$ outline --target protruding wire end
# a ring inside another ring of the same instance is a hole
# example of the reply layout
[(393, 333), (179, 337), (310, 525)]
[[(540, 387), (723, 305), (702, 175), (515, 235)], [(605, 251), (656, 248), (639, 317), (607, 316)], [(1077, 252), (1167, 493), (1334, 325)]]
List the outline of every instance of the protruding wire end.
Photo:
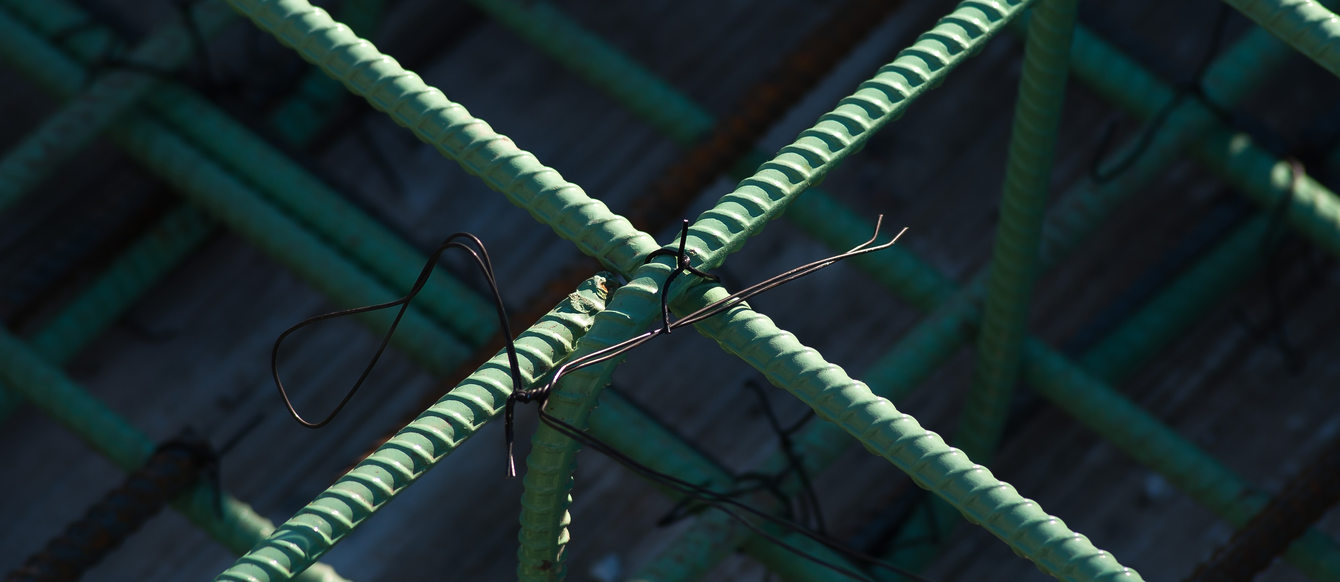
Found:
[(514, 419), (514, 415), (515, 403), (519, 392), (515, 389), (507, 398), (504, 409), (504, 421), (505, 443), (507, 462), (507, 467), (506, 478), (512, 479), (517, 476), (514, 459), (514, 442), (515, 438)]

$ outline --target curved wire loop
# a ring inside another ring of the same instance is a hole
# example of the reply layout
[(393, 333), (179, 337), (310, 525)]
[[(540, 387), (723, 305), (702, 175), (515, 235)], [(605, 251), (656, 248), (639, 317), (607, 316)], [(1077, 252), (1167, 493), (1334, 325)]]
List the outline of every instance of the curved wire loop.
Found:
[[(505, 434), (508, 459), (508, 478), (516, 477), (513, 453), (514, 435), (514, 408), (517, 403), (539, 402), (542, 416), (546, 399), (561, 378), (571, 372), (615, 358), (657, 336), (670, 333), (672, 329), (697, 323), (734, 307), (754, 296), (815, 272), (844, 259), (889, 248), (907, 231), (906, 226), (886, 243), (876, 245), (882, 224), (883, 214), (877, 217), (875, 231), (871, 239), (843, 253), (796, 267), (725, 297), (672, 322), (668, 322), (668, 306), (663, 313), (663, 325), (616, 344), (564, 363), (552, 373), (548, 382), (543, 386), (524, 390), (516, 389), (505, 404)], [(684, 248), (686, 234), (681, 236), (681, 245), (677, 257), (687, 258)], [(662, 306), (666, 305), (667, 300), (664, 295), (666, 288), (664, 284), (660, 291), (662, 295)], [(702, 273), (693, 268), (695, 274)]]
[[(287, 409), (292, 417), (303, 426), (314, 429), (320, 428), (328, 424), (340, 413), (361, 387), (382, 355), (411, 302), (423, 288), (437, 265), (438, 260), (445, 251), (452, 248), (463, 250), (470, 255), (481, 270), (490, 289), (501, 329), (506, 339), (505, 348), (508, 357), (514, 393), (522, 390), (514, 339), (489, 256), (482, 241), (472, 233), (460, 232), (451, 235), (444, 240), (429, 258), (415, 283), (405, 296), (389, 302), (343, 310), (310, 317), (288, 328), (277, 337), (271, 353), (271, 370), (274, 382)], [(400, 308), (391, 323), (374, 354), (353, 385), (330, 413), (322, 420), (314, 422), (306, 419), (297, 412), (280, 377), (278, 369), (279, 352), (282, 344), (287, 337), (298, 330), (326, 320), (396, 307)]]

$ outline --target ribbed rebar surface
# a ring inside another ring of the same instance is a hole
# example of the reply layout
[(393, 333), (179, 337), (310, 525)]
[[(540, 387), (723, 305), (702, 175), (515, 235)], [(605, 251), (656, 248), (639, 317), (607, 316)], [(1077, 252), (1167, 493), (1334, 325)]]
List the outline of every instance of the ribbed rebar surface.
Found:
[[(423, 413), (276, 530), (273, 534), (216, 579), (248, 582), (288, 580), (304, 570), (365, 519), (453, 451), (501, 411), (512, 388), (506, 355), (501, 352)], [(543, 375), (570, 352), (578, 339), (588, 330), (595, 315), (603, 309), (611, 280), (597, 275), (535, 325), (517, 337), (516, 346), (523, 378), (528, 384)]]

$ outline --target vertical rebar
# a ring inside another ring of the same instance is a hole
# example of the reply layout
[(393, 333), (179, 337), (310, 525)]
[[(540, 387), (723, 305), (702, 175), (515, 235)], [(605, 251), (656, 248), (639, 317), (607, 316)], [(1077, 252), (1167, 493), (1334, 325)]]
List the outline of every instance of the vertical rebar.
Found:
[[(358, 525), (448, 455), (486, 423), (500, 413), (512, 389), (507, 356), (500, 352), (333, 484), (215, 580), (254, 582), (288, 580), (304, 570)], [(610, 281), (601, 275), (589, 280), (534, 326), (517, 336), (515, 345), (523, 378), (528, 385), (569, 354), (576, 342), (590, 327), (594, 316), (604, 308)]]
[[(872, 133), (900, 116), (913, 101), (935, 86), (1026, 7), (1026, 2), (964, 2), (848, 97), (772, 159), (700, 217), (689, 230), (688, 243), (704, 269), (719, 266), (727, 254), (739, 249), (746, 239), (783, 211), (788, 203), (868, 140)], [(527, 459), (526, 489), (523, 495), (519, 577), (524, 580), (558, 580), (563, 576), (572, 473), (576, 460), (576, 443), (554, 430), (542, 425), (533, 438), (532, 454)], [(624, 300), (637, 305), (636, 299), (621, 299), (639, 293), (654, 299), (658, 283), (667, 273), (665, 264), (653, 263), (627, 275), (633, 280), (616, 294), (607, 313), (602, 315), (576, 351), (580, 356), (635, 335), (652, 322), (653, 310), (622, 312), (619, 306)], [(551, 397), (547, 409), (553, 417), (584, 430), (590, 410), (616, 362), (608, 362), (573, 373)], [(685, 283), (661, 291), (675, 298), (688, 287)]]
[(1027, 336), (1029, 306), (1038, 269), (1038, 255), (1051, 179), (1056, 139), (1062, 114), (1067, 81), (1069, 53), (1077, 12), (1076, 0), (1042, 0), (1031, 10), (1010, 144), (994, 247), (986, 280), (986, 289), (973, 378), (960, 419), (957, 440), (964, 453), (981, 463), (991, 460), (1008, 416), (1013, 389), (1019, 375), (1023, 339)]

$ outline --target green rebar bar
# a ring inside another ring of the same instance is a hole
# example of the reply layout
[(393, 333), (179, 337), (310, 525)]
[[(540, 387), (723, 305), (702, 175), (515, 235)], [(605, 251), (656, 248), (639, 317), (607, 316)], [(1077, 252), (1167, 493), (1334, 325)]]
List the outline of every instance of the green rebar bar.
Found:
[[(663, 80), (651, 73), (597, 35), (586, 30), (549, 3), (536, 1), (524, 8), (510, 0), (471, 0), (479, 7), (548, 56), (600, 89), (680, 144), (691, 144), (705, 136), (718, 123), (710, 113)], [(845, 212), (843, 208), (819, 188), (813, 186), (787, 209), (786, 218), (833, 248), (849, 248), (863, 241), (861, 233), (869, 232), (868, 220), (849, 211), (839, 220), (819, 220), (814, 218), (816, 212)], [(952, 284), (948, 281), (925, 280), (904, 273), (933, 273), (917, 256), (901, 247), (893, 247), (879, 254), (858, 256), (853, 261), (884, 267), (870, 269), (883, 282), (905, 290), (902, 296), (921, 305), (933, 305), (940, 292)], [(756, 150), (731, 167), (732, 175), (741, 179), (751, 176), (771, 155)]]
[(1092, 375), (1113, 384), (1120, 384), (1204, 315), (1215, 304), (1214, 299), (1236, 288), (1263, 265), (1265, 260), (1261, 247), (1269, 229), (1269, 219), (1264, 215), (1258, 214), (1239, 227), (1227, 238), (1169, 285), (1138, 312), (1127, 318), (1100, 342), (1084, 354), (1078, 362)]
[(1023, 340), (1027, 335), (1029, 308), (1038, 269), (1038, 255), (1048, 195), (1050, 191), (1055, 144), (1062, 114), (1067, 81), (1069, 54), (1077, 12), (1076, 0), (1041, 0), (1030, 13), (1022, 68), (994, 247), (986, 280), (982, 320), (971, 387), (965, 399), (956, 440), (965, 454), (983, 464), (992, 458), (1004, 428), (1015, 383), (1019, 376)]
[[(240, 581), (286, 580), (303, 571), (377, 509), (406, 488), (501, 412), (512, 388), (507, 356), (501, 352), (491, 359), (308, 504), (259, 545), (218, 576), (216, 580)], [(610, 283), (606, 276), (593, 277), (536, 324), (516, 337), (515, 346), (522, 376), (528, 385), (568, 355), (578, 339), (590, 328), (594, 316), (604, 308)]]
[[(134, 243), (79, 295), (29, 339), (32, 349), (54, 364), (61, 365), (104, 331), (149, 287), (203, 241), (212, 229), (212, 223), (198, 212), (188, 207), (178, 207), (165, 216)], [(0, 419), (7, 417), (23, 399), (20, 395), (0, 384)]]
[(627, 273), (637, 266), (637, 260), (657, 246), (649, 236), (633, 229), (627, 220), (610, 212), (603, 203), (588, 196), (580, 187), (565, 180), (557, 171), (540, 163), (534, 155), (518, 148), (510, 139), (493, 131), (487, 123), (471, 116), (465, 108), (447, 99), (440, 90), (427, 86), (419, 76), (402, 68), (397, 62), (305, 0), (228, 0), (238, 11), (344, 85), (414, 134), (532, 215), (537, 220), (551, 227), (559, 236), (576, 244), (579, 250), (617, 272)]
[[(391, 299), (395, 294), (324, 245), (318, 238), (266, 203), (247, 186), (158, 123), (133, 112), (113, 125), (112, 137), (129, 153), (184, 195), (255, 244), (339, 304), (350, 306), (375, 304)], [(19, 68), (58, 93), (69, 93), (68, 79), (76, 78), (65, 65), (69, 63), (32, 33), (6, 16), (0, 16), (0, 51)], [(434, 327), (419, 310), (410, 308), (391, 342), (436, 374), (445, 374), (468, 353), (456, 339)], [(384, 320), (375, 316), (359, 319), (377, 329), (384, 328)]]
[[(1135, 63), (1082, 29), (1077, 30), (1071, 59), (1076, 76), (1095, 85), (1119, 103), (1147, 116), (1174, 94)], [(919, 384), (966, 339), (964, 329), (975, 329), (976, 303), (965, 296), (953, 305), (942, 307), (924, 323), (906, 336), (896, 349), (873, 366), (874, 374), (894, 373), (896, 368), (906, 381)], [(1284, 46), (1260, 31), (1250, 31), (1217, 61), (1205, 76), (1205, 90), (1219, 102), (1234, 102), (1249, 84), (1243, 82), (1266, 71), (1287, 54)], [(1250, 508), (1222, 506), (1223, 500), (1206, 494), (1213, 479), (1226, 478), (1245, 488), (1240, 479), (1223, 471), (1216, 473), (1180, 474), (1169, 480), (1221, 516), (1231, 520)], [(1337, 579), (1340, 564), (1326, 556), (1334, 553), (1335, 542), (1317, 543), (1318, 536), (1312, 531), (1311, 546), (1295, 545), (1288, 554), (1290, 561), (1316, 579)], [(1314, 211), (1334, 198), (1308, 177), (1299, 178), (1296, 191), (1307, 192), (1309, 204), (1295, 204), (1291, 209), (1299, 222), (1314, 226), (1311, 232), (1326, 241), (1325, 215)], [(1053, 218), (1065, 228), (1047, 229), (1055, 234), (1044, 240), (1043, 264), (1055, 260), (1056, 252), (1048, 252), (1047, 248), (1062, 249), (1094, 223), (1090, 219), (1076, 220), (1058, 211)], [(1273, 192), (1286, 192), (1292, 180), (1292, 170), (1282, 171), (1282, 161), (1263, 180), (1259, 173), (1249, 177), (1244, 169), (1224, 162), (1239, 174), (1233, 181), (1249, 193), (1270, 191), (1260, 185), (1273, 179)], [(1217, 119), (1198, 103), (1184, 103), (1170, 117), (1156, 144), (1167, 134), (1174, 131), (1174, 120), (1184, 115), (1198, 127), (1213, 126)], [(1158, 435), (1176, 440), (1162, 446), (1188, 451), (1186, 459), (1214, 461), (1166, 429)], [(1149, 460), (1152, 467), (1166, 475), (1179, 472), (1182, 456)], [(1150, 161), (1163, 158), (1152, 153), (1157, 147), (1151, 147), (1124, 177)], [(1123, 450), (1144, 462), (1148, 451), (1123, 446)], [(1101, 429), (1091, 425), (1095, 430), (1122, 433), (1121, 425)], [(1221, 141), (1212, 139), (1223, 130), (1210, 130), (1208, 141)], [(1264, 153), (1253, 149), (1255, 161), (1260, 162)], [(926, 531), (908, 532), (909, 536), (922, 536)], [(1088, 425), (1095, 419), (1077, 416)], [(1201, 141), (1196, 150), (1206, 149)]]
[[(943, 305), (943, 313), (919, 327), (901, 342), (895, 353), (906, 357), (895, 359), (885, 358), (865, 375), (872, 386), (885, 388), (880, 393), (894, 400), (909, 393), (971, 336), (963, 331), (973, 316), (965, 311), (973, 307), (969, 296), (959, 296), (947, 301), (962, 303), (958, 306)], [(1254, 32), (1243, 38), (1216, 63), (1206, 81), (1216, 95), (1226, 95), (1238, 100), (1247, 89), (1260, 82), (1261, 75), (1289, 54), (1287, 50), (1264, 33)], [(1063, 201), (1061, 210), (1049, 216), (1050, 251), (1045, 253), (1053, 261), (1081, 234), (1092, 228), (1130, 189), (1139, 185), (1140, 181), (1129, 181), (1101, 189), (1097, 194), (1089, 190), (1073, 190)], [(952, 289), (948, 279), (919, 261), (905, 261), (896, 272), (874, 269), (861, 257), (852, 261), (921, 309), (946, 301)], [(1128, 59), (1112, 60), (1117, 53), (1081, 29), (1073, 49), (1100, 60), (1090, 71), (1105, 71), (1104, 81), (1123, 89), (1131, 101), (1154, 85), (1154, 78), (1135, 67)], [(820, 225), (843, 225), (824, 232), (821, 238), (833, 246), (850, 246), (860, 239), (859, 219), (854, 219), (837, 204), (827, 199), (814, 197), (812, 191), (799, 199), (788, 216)], [(1153, 177), (1168, 159), (1144, 155), (1130, 173)], [(811, 434), (820, 443), (831, 441), (834, 431), (824, 431), (825, 425), (817, 425)], [(907, 535), (921, 537), (936, 526), (923, 522), (923, 528)], [(700, 556), (681, 556), (667, 559), (694, 562)], [(816, 458), (812, 452), (804, 452), (805, 459)], [(1317, 550), (1312, 555), (1324, 555), (1328, 550)], [(1335, 546), (1333, 541), (1315, 547)], [(801, 205), (809, 205), (804, 212), (799, 212)], [(904, 563), (897, 556), (894, 563)]]
[[(788, 202), (866, 141), (873, 132), (901, 115), (912, 101), (934, 86), (1024, 8), (1022, 4), (968, 2), (959, 7), (860, 87), (791, 145), (783, 147), (779, 155), (705, 213), (691, 227), (688, 240), (706, 269), (717, 266), (765, 223), (781, 213)], [(577, 445), (549, 427), (540, 427), (534, 436), (523, 499), (519, 577), (524, 580), (560, 580), (564, 574), (563, 549), (568, 536), (565, 528)], [(615, 361), (574, 373), (550, 399), (547, 410), (554, 417), (582, 430)], [(619, 293), (608, 315), (602, 315), (576, 352), (584, 355), (632, 336), (651, 323), (651, 312), (619, 313)], [(641, 274), (664, 268), (649, 265), (629, 276), (635, 280), (619, 292), (625, 296), (640, 289)], [(684, 289), (682, 285), (663, 291), (673, 297)], [(648, 283), (654, 298), (655, 282)]]
[[(348, 98), (348, 94), (339, 83), (318, 70), (311, 70), (299, 81), (292, 97), (284, 101), (269, 114), (267, 124), (279, 135), (291, 141), (302, 141), (302, 137), (312, 135), (325, 124), (341, 100)], [(369, 37), (384, 13), (385, 0), (345, 0), (338, 5), (337, 12), (341, 19), (355, 34)]]
[(1323, 4), (1314, 0), (1223, 0), (1230, 5), (1334, 75), (1340, 78), (1340, 18)]
[[(702, 485), (723, 493), (738, 485), (729, 473), (613, 389), (604, 390), (590, 417), (590, 432), (600, 436), (602, 441), (641, 464), (691, 483)], [(782, 542), (797, 552), (761, 537), (741, 549), (774, 572), (784, 572), (787, 580), (794, 582), (821, 582), (835, 579), (833, 570), (798, 555), (798, 551), (853, 572), (861, 569), (832, 550), (796, 532), (774, 532)], [(665, 580), (666, 572), (645, 569), (628, 577), (630, 582), (641, 580)], [(663, 492), (675, 499), (683, 499), (679, 493), (662, 487)], [(734, 548), (719, 548), (703, 547), (698, 550), (705, 553), (718, 549), (728, 552)], [(676, 564), (681, 568), (692, 568), (693, 564)], [(700, 539), (703, 544), (713, 544), (712, 539)], [(725, 515), (708, 509), (707, 514)]]
[(598, 35), (591, 33), (550, 3), (542, 1), (520, 2), (513, 0), (470, 0), (474, 5), (575, 74), (601, 89), (641, 118), (659, 128), (679, 143), (689, 143), (710, 132), (716, 123), (712, 116), (669, 84), (660, 79)]
[[(281, 151), (194, 92), (172, 83), (163, 83), (146, 99), (152, 109), (198, 148), (251, 183), (271, 202), (340, 250), (392, 289), (408, 290), (428, 257), (380, 222), (373, 219)], [(426, 284), (415, 305), (453, 333), (474, 343), (485, 341), (493, 325), (492, 306), (444, 270), (439, 268)], [(74, 22), (85, 22), (89, 15), (65, 0), (36, 3), (6, 0), (5, 4), (48, 36), (69, 28)], [(85, 60), (96, 55), (91, 44), (76, 44), (75, 49)]]
[[(1172, 118), (1184, 112), (1191, 117), (1206, 120), (1209, 129), (1194, 145), (1192, 152), (1210, 170), (1237, 187), (1247, 197), (1268, 210), (1272, 210), (1287, 202), (1284, 216), (1297, 231), (1331, 254), (1340, 256), (1340, 198), (1311, 177), (1302, 173), (1295, 182), (1293, 164), (1271, 153), (1245, 133), (1227, 126), (1198, 99), (1183, 99), (1161, 134), (1169, 132)], [(1072, 66), (1074, 75), (1120, 106), (1146, 118), (1175, 97), (1175, 91), (1111, 46), (1087, 33), (1077, 33), (1072, 55)], [(1237, 46), (1248, 44), (1244, 41), (1251, 38), (1259, 50), (1240, 54), (1240, 66), (1243, 71), (1269, 70), (1278, 60), (1283, 45), (1259, 29), (1252, 29)], [(1238, 100), (1221, 89), (1225, 82), (1234, 82), (1241, 73), (1235, 69), (1212, 67), (1204, 77), (1203, 88), (1214, 103), (1232, 103)], [(1114, 74), (1114, 69), (1129, 72), (1121, 75)], [(1144, 156), (1158, 156), (1151, 150)]]
[[(93, 140), (98, 134), (149, 91), (159, 81), (156, 76), (137, 70), (113, 70), (99, 76), (86, 88), (0, 160), (0, 211), (13, 204), (66, 160)], [(195, 35), (189, 27), (196, 26), (200, 37), (207, 38), (222, 30), (234, 16), (221, 1), (209, 0), (188, 7), (193, 24), (182, 23), (161, 27), (148, 39), (132, 51), (127, 58), (137, 65), (173, 70), (186, 61), (196, 47)], [(85, 75), (68, 79), (77, 85)]]
[[(68, 378), (58, 369), (46, 362), (26, 344), (6, 331), (0, 329), (0, 379), (124, 470), (130, 471), (142, 467), (157, 445)], [(219, 512), (219, 493), (210, 486), (198, 485), (173, 504), (191, 520), (233, 552), (242, 553), (274, 530), (273, 524), (242, 502), (226, 494), (221, 494), (222, 516)], [(312, 569), (306, 580), (342, 580), (328, 566)]]
[(742, 307), (698, 324), (727, 351), (738, 356), (811, 407), (822, 418), (835, 423), (871, 451), (883, 457), (908, 474), (918, 484), (953, 505), (966, 518), (1001, 539), (1048, 574), (1063, 580), (1141, 580), (1137, 572), (1121, 566), (1111, 555), (1094, 547), (1085, 537), (1068, 529), (1059, 519), (1045, 513), (1035, 502), (1021, 497), (1013, 487), (994, 478), (988, 469), (972, 463), (964, 454), (944, 443), (937, 435), (920, 426), (912, 417), (898, 412), (891, 402), (873, 394), (868, 386), (847, 376), (839, 366), (824, 361), (818, 352), (801, 344), (794, 336), (777, 328), (767, 317)]

